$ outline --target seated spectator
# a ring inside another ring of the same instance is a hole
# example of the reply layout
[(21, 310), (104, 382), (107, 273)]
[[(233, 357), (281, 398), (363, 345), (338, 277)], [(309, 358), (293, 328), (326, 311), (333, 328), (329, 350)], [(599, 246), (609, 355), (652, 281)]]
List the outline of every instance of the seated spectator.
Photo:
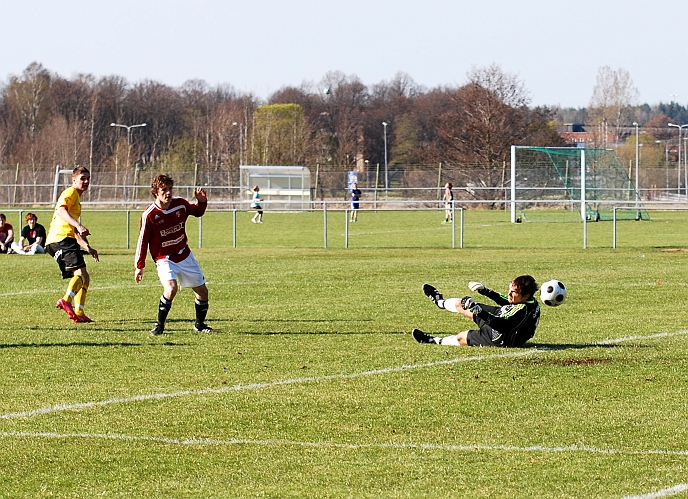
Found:
[(22, 229), (19, 242), (11, 242), (11, 248), (15, 253), (25, 255), (32, 255), (37, 253), (44, 254), (45, 250), (44, 246), (46, 238), (46, 233), (45, 229), (42, 225), (37, 223), (37, 216), (33, 213), (28, 213), (25, 218), (27, 225)]
[(8, 253), (10, 250), (10, 245), (14, 238), (14, 233), (12, 225), (6, 222), (6, 216), (0, 212), (0, 253)]

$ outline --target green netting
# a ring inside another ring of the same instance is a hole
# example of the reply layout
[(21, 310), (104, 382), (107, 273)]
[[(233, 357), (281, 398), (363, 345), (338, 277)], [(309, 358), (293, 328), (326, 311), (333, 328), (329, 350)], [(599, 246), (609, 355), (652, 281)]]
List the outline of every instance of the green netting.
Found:
[[(551, 220), (553, 212), (555, 219), (563, 221), (580, 221), (581, 175), (582, 153), (585, 152), (585, 180), (586, 216), (588, 220), (613, 220), (615, 205), (630, 208), (617, 211), (617, 219), (642, 219), (649, 220), (649, 216), (642, 203), (628, 172), (624, 168), (614, 150), (594, 148), (571, 148), (517, 147), (516, 152), (516, 186), (518, 192), (517, 199), (538, 200), (538, 203), (518, 203), (524, 221), (536, 221), (544, 217)], [(568, 206), (560, 204), (561, 199), (575, 201)], [(541, 210), (558, 206), (558, 210)], [(547, 206), (547, 200), (558, 201)]]

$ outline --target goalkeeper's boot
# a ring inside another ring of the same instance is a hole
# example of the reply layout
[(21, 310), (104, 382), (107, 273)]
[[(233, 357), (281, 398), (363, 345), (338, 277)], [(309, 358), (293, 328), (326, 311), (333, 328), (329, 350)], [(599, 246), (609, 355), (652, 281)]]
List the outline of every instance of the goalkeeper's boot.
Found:
[(417, 342), (422, 343), (433, 343), (437, 344), (436, 338), (433, 336), (422, 331), (418, 329), (413, 329), (412, 334), (414, 338)]
[(164, 333), (164, 325), (162, 325), (156, 322), (155, 327), (150, 331), (150, 335), (155, 336), (156, 336), (160, 335)]
[(429, 284), (423, 284), (423, 290), (424, 294), (433, 301), (434, 304), (440, 308), (443, 308), (439, 302), (442, 300), (443, 302), (443, 297), (441, 293), (433, 286)]
[(196, 323), (193, 328), (195, 332), (211, 333), (215, 330), (208, 325), (204, 323)]
[(56, 303), (56, 308), (62, 309), (73, 322), (79, 322), (71, 304), (63, 299), (59, 299)]

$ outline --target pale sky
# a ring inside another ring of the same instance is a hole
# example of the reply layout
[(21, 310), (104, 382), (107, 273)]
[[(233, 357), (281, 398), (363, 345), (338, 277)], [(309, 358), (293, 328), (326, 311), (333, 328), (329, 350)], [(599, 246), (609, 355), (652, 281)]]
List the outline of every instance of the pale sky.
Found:
[(0, 0), (0, 83), (6, 83), (11, 75), (19, 75), (33, 60), (63, 77), (71, 78), (80, 72), (100, 76), (118, 75), (133, 83), (149, 79), (176, 87), (191, 79), (205, 80), (209, 85), (230, 84), (240, 92), (250, 92), (263, 99), (282, 87), (307, 82), (318, 83), (329, 70), (357, 76), (366, 86), (392, 79), (398, 71), (408, 74), (415, 82), (429, 89), (439, 86), (464, 84), (468, 70), (496, 63), (523, 82), (530, 95), (532, 105), (588, 106), (599, 66), (627, 69), (640, 95), (640, 103), (688, 102), (688, 57), (682, 29), (688, 21), (688, 0), (677, 0), (417, 0)]

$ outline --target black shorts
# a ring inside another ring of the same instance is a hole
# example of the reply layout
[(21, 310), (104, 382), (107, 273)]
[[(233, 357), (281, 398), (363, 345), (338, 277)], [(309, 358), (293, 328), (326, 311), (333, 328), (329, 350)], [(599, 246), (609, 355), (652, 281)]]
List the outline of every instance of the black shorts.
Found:
[(487, 325), (483, 325), (477, 330), (469, 330), (467, 334), (467, 342), (469, 346), (483, 346), (506, 347), (503, 335), (489, 326)]
[(52, 256), (59, 266), (63, 279), (68, 279), (72, 277), (75, 270), (85, 268), (86, 264), (80, 247), (76, 239), (72, 238), (66, 238), (61, 241), (47, 245), (46, 248), (47, 253)]

